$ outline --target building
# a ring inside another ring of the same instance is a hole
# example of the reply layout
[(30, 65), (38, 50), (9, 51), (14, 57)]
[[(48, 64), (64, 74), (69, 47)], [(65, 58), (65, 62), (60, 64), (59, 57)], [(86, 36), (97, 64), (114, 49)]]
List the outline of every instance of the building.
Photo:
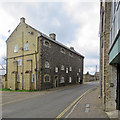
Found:
[(120, 63), (119, 56), (119, 49), (120, 43), (119, 45), (120, 25), (117, 23), (120, 23), (120, 1), (116, 2), (109, 2), (101, 1), (100, 8), (100, 87), (101, 89), (100, 94), (102, 102), (102, 105), (105, 111), (112, 111), (118, 109), (120, 109), (120, 101), (119, 97), (120, 91), (119, 85), (120, 87), (120, 82), (119, 73), (120, 75), (119, 66), (119, 61)]
[(95, 74), (93, 75), (89, 74), (89, 72), (87, 72), (87, 73), (83, 75), (83, 81), (86, 82), (98, 81), (99, 79), (99, 72), (95, 72)]
[(57, 41), (56, 40), (56, 35), (53, 33), (48, 36), (35, 29), (29, 25), (25, 23), (25, 18), (21, 18), (20, 21), (19, 25), (17, 26), (13, 32), (9, 37), (6, 42), (7, 44), (7, 88), (10, 88), (14, 90), (17, 89), (34, 90), (38, 90), (47, 89), (60, 86), (71, 84), (82, 83), (83, 81), (83, 66), (84, 58), (82, 55), (75, 51), (73, 47), (69, 48), (65, 46)]
[(6, 69), (4, 68), (0, 65), (0, 84), (2, 88), (6, 88)]

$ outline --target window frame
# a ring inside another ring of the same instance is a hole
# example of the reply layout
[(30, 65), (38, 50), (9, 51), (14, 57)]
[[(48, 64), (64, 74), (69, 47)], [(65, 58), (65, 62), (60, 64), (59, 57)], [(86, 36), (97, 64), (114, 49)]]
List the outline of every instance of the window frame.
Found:
[[(44, 82), (48, 82), (52, 81), (50, 79), (50, 75), (49, 74), (45, 74), (44, 77)], [(49, 81), (46, 81), (45, 78), (45, 77), (49, 77)]]
[(72, 83), (72, 77), (69, 77), (69, 83)]
[(64, 48), (61, 48), (60, 51), (61, 53), (65, 54), (66, 52)]
[(45, 66), (43, 66), (47, 69), (51, 68), (50, 67), (50, 65), (49, 61), (45, 61), (45, 65), (44, 63)]
[(17, 53), (18, 51), (18, 45), (14, 45), (14, 53)]
[(65, 77), (63, 76), (61, 76), (60, 81), (61, 85), (63, 83), (65, 83)]
[(31, 82), (34, 83), (35, 81), (35, 75), (36, 74), (32, 73), (32, 78)]
[(29, 45), (28, 40), (24, 45), (24, 51), (28, 51), (29, 49)]
[(58, 73), (59, 71), (58, 67), (55, 67), (55, 73)]
[(69, 71), (67, 67), (66, 69), (66, 73), (69, 73)]
[(20, 74), (18, 72), (17, 77), (17, 83), (20, 83)]
[(17, 66), (21, 66), (22, 65), (21, 60), (22, 59), (18, 59), (17, 62)]
[(61, 65), (61, 70), (65, 70), (65, 66), (63, 65)]

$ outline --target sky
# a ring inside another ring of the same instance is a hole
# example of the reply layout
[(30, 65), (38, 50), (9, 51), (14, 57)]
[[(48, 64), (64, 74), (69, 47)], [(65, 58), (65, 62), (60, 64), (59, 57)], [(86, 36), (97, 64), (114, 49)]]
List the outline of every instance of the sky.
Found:
[(4, 60), (2, 58), (6, 56), (6, 41), (9, 36), (19, 23), (21, 17), (25, 17), (26, 23), (28, 24), (47, 35), (54, 32), (56, 34), (57, 40), (58, 41), (63, 44), (69, 47), (73, 46), (75, 50), (81, 54), (85, 57), (84, 62), (84, 73), (90, 72), (93, 75), (96, 70), (96, 65), (98, 66), (97, 69), (99, 72), (99, 26), (100, 8), (99, 1), (97, 2), (81, 2), (78, 0), (75, 3), (75, 0), (74, 1), (64, 2), (4, 2), (0, 3), (0, 16), (1, 14), (0, 23), (0, 64), (5, 64)]

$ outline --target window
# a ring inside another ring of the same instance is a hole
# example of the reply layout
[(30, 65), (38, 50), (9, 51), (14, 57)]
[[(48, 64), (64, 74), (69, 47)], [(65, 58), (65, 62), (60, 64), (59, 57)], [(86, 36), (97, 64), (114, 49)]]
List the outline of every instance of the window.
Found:
[(28, 48), (29, 46), (28, 41), (27, 41), (24, 46), (24, 50), (26, 51), (30, 49)]
[(60, 82), (60, 83), (64, 83), (64, 77), (61, 77)]
[(78, 79), (78, 82), (80, 82), (80, 76)]
[(45, 76), (44, 74), (44, 81), (46, 82), (50, 82), (50, 77), (47, 73)]
[(36, 81), (35, 80), (35, 77), (33, 72), (32, 74), (32, 82)]
[(69, 83), (73, 82), (72, 81), (72, 78), (70, 76), (69, 78)]
[(21, 59), (18, 59), (17, 62), (18, 66), (21, 66)]
[(72, 54), (70, 51), (69, 56), (73, 57), (73, 52)]
[(72, 71), (72, 67), (69, 67), (69, 71)]
[(61, 70), (64, 70), (64, 65), (61, 65)]
[(48, 61), (45, 61), (45, 68), (49, 68), (50, 66)]
[(49, 47), (50, 47), (50, 45), (49, 41), (45, 40), (44, 42), (44, 46)]
[(79, 67), (79, 72), (81, 72), (81, 69)]
[(68, 68), (66, 68), (66, 73), (68, 73)]
[(79, 76), (79, 73), (77, 73), (77, 76)]
[(55, 72), (58, 72), (58, 67), (55, 67)]
[(63, 48), (61, 48), (61, 53), (65, 54), (65, 49)]
[(18, 46), (16, 44), (14, 47), (14, 52), (18, 52)]
[(20, 83), (20, 76), (21, 75), (17, 74), (17, 82)]

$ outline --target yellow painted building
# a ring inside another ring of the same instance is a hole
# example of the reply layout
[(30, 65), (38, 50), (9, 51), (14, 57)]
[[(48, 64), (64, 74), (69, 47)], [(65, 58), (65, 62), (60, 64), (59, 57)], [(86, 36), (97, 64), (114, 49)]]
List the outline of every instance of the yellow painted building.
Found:
[(39, 38), (38, 36), (40, 36), (40, 32), (36, 30), (30, 26), (25, 23), (25, 18), (21, 18), (20, 21), (19, 25), (16, 28), (7, 40), (7, 79), (8, 85), (7, 83), (7, 88), (10, 88), (14, 90), (17, 89), (24, 89), (28, 90), (32, 89), (36, 89), (36, 68), (37, 70), (36, 62), (37, 60), (35, 59), (39, 57), (40, 56), (36, 53), (38, 52), (37, 47), (38, 43), (37, 42)]

